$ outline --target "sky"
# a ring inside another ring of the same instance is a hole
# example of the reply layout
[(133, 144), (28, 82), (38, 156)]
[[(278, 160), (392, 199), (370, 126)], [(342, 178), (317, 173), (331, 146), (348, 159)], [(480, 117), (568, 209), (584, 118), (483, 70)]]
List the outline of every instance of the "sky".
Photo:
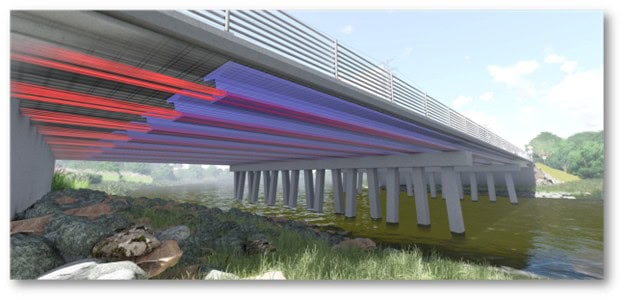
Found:
[(603, 94), (603, 12), (598, 10), (362, 10), (287, 10), (288, 13), (335, 39), (349, 48), (365, 55), (375, 63), (388, 65), (395, 75), (411, 83), (443, 103), (522, 148), (541, 131), (548, 131), (565, 138), (577, 132), (603, 130)]

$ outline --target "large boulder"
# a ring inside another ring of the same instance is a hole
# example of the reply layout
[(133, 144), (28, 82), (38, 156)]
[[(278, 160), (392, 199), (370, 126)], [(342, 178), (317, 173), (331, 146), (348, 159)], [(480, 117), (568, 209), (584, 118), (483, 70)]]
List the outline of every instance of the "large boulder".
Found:
[(191, 234), (190, 230), (187, 226), (183, 225), (178, 225), (180, 226), (176, 226), (168, 228), (162, 231), (157, 233), (156, 236), (159, 240), (163, 241), (168, 240), (172, 240), (181, 241), (187, 239), (190, 235)]
[(100, 203), (91, 205), (88, 206), (75, 208), (66, 210), (64, 214), (85, 217), (91, 219), (95, 219), (101, 216), (110, 214), (112, 212), (112, 208), (106, 203)]
[(49, 221), (50, 217), (49, 215), (46, 216), (21, 220), (11, 222), (11, 229), (10, 231), (11, 235), (18, 233), (25, 233), (44, 234), (45, 228)]
[(177, 241), (173, 240), (167, 240), (161, 244), (161, 246), (155, 249), (155, 250), (148, 254), (137, 258), (135, 262), (144, 270), (145, 270), (150, 278), (159, 275), (167, 269), (177, 264), (183, 253), (180, 248)]
[(345, 250), (356, 249), (360, 249), (370, 251), (376, 249), (376, 245), (375, 242), (368, 238), (356, 238), (354, 239), (348, 239), (343, 241), (334, 247), (336, 249)]
[(110, 229), (103, 226), (97, 223), (80, 217), (72, 216), (61, 216), (51, 220), (46, 228), (46, 237), (54, 242), (54, 244), (66, 261), (73, 261), (88, 257), (95, 243), (111, 232)]
[(96, 261), (90, 260), (84, 260), (64, 265), (43, 275), (38, 278), (40, 280), (120, 280), (147, 279), (147, 274), (141, 268), (131, 261), (124, 261), (100, 264)]
[(62, 265), (64, 261), (52, 244), (42, 237), (28, 234), (15, 234), (10, 237), (10, 269), (11, 279), (34, 279), (49, 270)]
[(151, 251), (160, 246), (160, 243), (149, 229), (144, 226), (133, 226), (128, 229), (118, 232), (113, 235), (99, 241), (92, 248), (91, 254), (95, 257), (102, 258), (106, 258), (114, 260), (125, 260), (130, 259), (150, 253)]

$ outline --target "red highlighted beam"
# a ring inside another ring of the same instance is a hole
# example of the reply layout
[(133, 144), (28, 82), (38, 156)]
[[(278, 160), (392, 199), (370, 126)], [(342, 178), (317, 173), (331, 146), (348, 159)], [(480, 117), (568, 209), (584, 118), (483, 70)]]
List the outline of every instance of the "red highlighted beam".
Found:
[(48, 111), (29, 108), (19, 108), (23, 115), (28, 117), (34, 121), (81, 126), (103, 128), (119, 130), (129, 130), (141, 132), (149, 132), (151, 129), (149, 125), (141, 123), (113, 120), (101, 118), (83, 116), (74, 114)]
[(49, 88), (36, 85), (17, 82), (11, 82), (11, 96), (21, 99), (58, 104), (81, 107), (109, 111), (168, 119), (172, 120), (177, 118), (182, 114), (174, 110), (129, 102), (107, 98)]
[(35, 125), (38, 132), (43, 135), (52, 136), (75, 137), (80, 138), (93, 139), (115, 141), (128, 141), (131, 139), (126, 135), (122, 134), (93, 131), (76, 129), (50, 126)]
[(17, 51), (55, 60), (113, 73), (120, 75), (157, 83), (165, 85), (189, 90), (194, 92), (217, 96), (225, 96), (226, 92), (218, 89), (194, 83), (158, 73), (120, 63), (89, 55), (82, 53), (48, 45), (33, 41), (16, 45), (14, 48), (19, 48)]
[(76, 66), (64, 63), (57, 62), (49, 60), (21, 54), (13, 53), (12, 52), (11, 57), (12, 60), (38, 65), (45, 67), (79, 74), (117, 82), (165, 92), (174, 94), (178, 94), (209, 101), (212, 102), (217, 100), (215, 97), (200, 93), (193, 92), (181, 89), (132, 78), (95, 70)]

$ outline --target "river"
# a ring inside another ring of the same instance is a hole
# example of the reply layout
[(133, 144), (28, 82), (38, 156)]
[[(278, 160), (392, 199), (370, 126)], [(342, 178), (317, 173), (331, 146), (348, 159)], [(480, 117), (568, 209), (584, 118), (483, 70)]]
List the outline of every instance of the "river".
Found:
[[(241, 203), (233, 199), (231, 184), (191, 184), (175, 186), (151, 186), (137, 189), (129, 193), (129, 196), (140, 196), (192, 202), (227, 209), (234, 207), (267, 216), (278, 216), (305, 221), (319, 225), (334, 225), (353, 232), (353, 236), (368, 237), (379, 243), (396, 247), (406, 247), (416, 245), (425, 252), (434, 251), (444, 256), (471, 261), (486, 261), (495, 265), (507, 266), (555, 279), (602, 279), (604, 265), (603, 236), (603, 201), (559, 199), (547, 199), (519, 198), (519, 205), (511, 205), (505, 197), (497, 197), (497, 203), (488, 202), (487, 196), (480, 196), (479, 201), (462, 200), (461, 204), (466, 230), (465, 237), (455, 237), (450, 234), (444, 201), (439, 197), (429, 199), (432, 226), (425, 228), (417, 226), (414, 199), (402, 191), (400, 197), (400, 220), (398, 225), (387, 225), (384, 220), (372, 221), (369, 216), (367, 189), (357, 196), (357, 217), (350, 220), (334, 213), (333, 196), (330, 190), (326, 190), (323, 214), (307, 211), (302, 186), (299, 194), (298, 209), (294, 210), (284, 207), (282, 195), (278, 192), (277, 205), (273, 207), (264, 205), (261, 185), (259, 204), (253, 205), (247, 202)], [(383, 216), (385, 216), (385, 191), (381, 191)]]

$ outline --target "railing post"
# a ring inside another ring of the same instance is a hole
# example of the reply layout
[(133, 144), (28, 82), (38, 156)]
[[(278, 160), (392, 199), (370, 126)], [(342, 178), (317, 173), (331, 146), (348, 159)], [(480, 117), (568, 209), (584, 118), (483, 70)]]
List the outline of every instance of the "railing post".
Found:
[(388, 72), (390, 84), (390, 102), (394, 102), (394, 92), (393, 77), (392, 73)]
[(334, 51), (334, 75), (336, 79), (339, 79), (338, 66), (338, 43), (336, 39), (334, 39), (333, 49)]
[(225, 10), (224, 26), (224, 30), (225, 32), (229, 32), (230, 30), (230, 10)]
[(429, 118), (429, 114), (428, 97), (426, 91), (425, 94), (425, 115), (428, 119)]

